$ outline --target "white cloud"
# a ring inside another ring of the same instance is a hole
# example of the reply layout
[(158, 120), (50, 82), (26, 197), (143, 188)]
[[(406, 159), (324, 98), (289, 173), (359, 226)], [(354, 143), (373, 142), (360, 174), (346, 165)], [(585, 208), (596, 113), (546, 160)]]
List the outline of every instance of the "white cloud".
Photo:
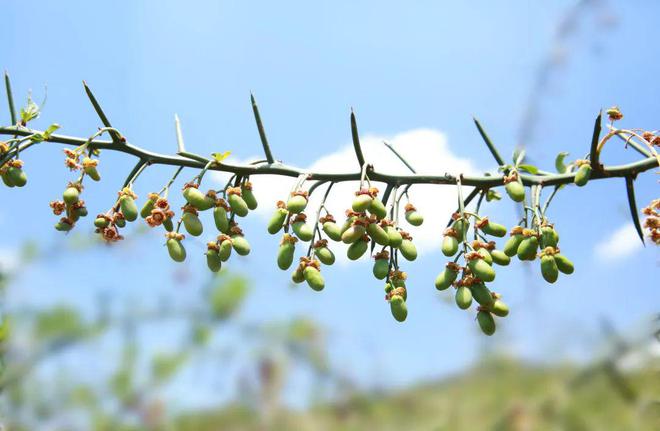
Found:
[[(368, 163), (373, 164), (376, 171), (397, 174), (411, 173), (392, 152), (384, 146), (383, 141), (387, 141), (415, 168), (418, 173), (440, 175), (447, 173), (454, 174), (476, 174), (478, 170), (469, 159), (463, 159), (453, 154), (448, 146), (446, 137), (442, 132), (431, 129), (415, 129), (391, 136), (370, 135), (361, 138), (363, 152)], [(401, 214), (401, 224), (403, 229), (410, 232), (420, 253), (432, 249), (439, 249), (445, 224), (452, 212), (456, 209), (457, 197), (455, 188), (430, 185), (414, 185), (409, 190), (410, 200), (425, 217), (424, 225), (416, 228), (407, 224)], [(255, 211), (267, 220), (275, 208), (275, 201), (286, 200), (290, 191), (297, 181), (295, 178), (266, 175), (256, 175), (251, 178), (260, 207)], [(357, 163), (352, 145), (348, 144), (333, 152), (322, 156), (303, 170), (317, 172), (349, 173), (357, 171)], [(358, 182), (342, 182), (334, 185), (326, 206), (339, 222), (343, 221), (345, 210), (350, 207), (355, 192), (358, 188)], [(313, 217), (327, 186), (322, 185), (311, 197), (307, 212), (309, 217)], [(230, 177), (225, 173), (213, 172), (214, 178), (223, 185)], [(373, 183), (383, 192), (385, 187), (381, 184)], [(344, 254), (339, 250), (335, 250), (337, 255)], [(403, 213), (404, 197), (401, 207)], [(470, 192), (466, 187), (465, 194)], [(255, 159), (241, 162), (249, 162)]]
[(627, 257), (633, 254), (637, 251), (642, 248), (642, 244), (632, 223), (627, 223), (615, 231), (607, 238), (595, 245), (594, 252), (595, 256), (600, 260), (608, 261), (612, 261)]

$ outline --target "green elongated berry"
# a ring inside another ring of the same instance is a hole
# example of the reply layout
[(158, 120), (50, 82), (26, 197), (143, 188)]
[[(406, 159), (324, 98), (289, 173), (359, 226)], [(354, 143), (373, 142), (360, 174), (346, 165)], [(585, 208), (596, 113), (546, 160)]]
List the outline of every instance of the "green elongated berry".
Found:
[(306, 282), (312, 289), (316, 291), (320, 291), (324, 289), (325, 285), (324, 279), (322, 275), (318, 269), (312, 266), (306, 266), (303, 272), (304, 277)]
[(347, 257), (351, 260), (357, 260), (365, 254), (368, 248), (368, 241), (364, 239), (360, 239), (350, 245), (347, 250)]
[(185, 228), (188, 233), (193, 236), (200, 236), (203, 232), (203, 226), (195, 210), (193, 209), (191, 210), (195, 212), (185, 211), (182, 216), (182, 221)]
[(366, 229), (364, 225), (355, 223), (345, 231), (342, 235), (341, 240), (346, 244), (352, 244), (356, 242), (362, 238), (366, 234)]
[(120, 205), (121, 211), (127, 221), (131, 222), (136, 220), (138, 216), (138, 210), (137, 206), (133, 197), (128, 195), (123, 195), (120, 199)]
[(552, 226), (541, 226), (541, 245), (543, 248), (548, 247), (557, 247), (559, 239), (559, 236)]
[(457, 277), (459, 273), (459, 268), (457, 264), (451, 262), (446, 265), (444, 270), (439, 274), (435, 280), (435, 285), (436, 289), (440, 291), (445, 290), (450, 287)]
[(240, 255), (245, 256), (249, 254), (251, 250), (249, 242), (241, 235), (235, 235), (231, 236), (233, 249)]
[(408, 203), (405, 207), (405, 218), (409, 224), (415, 226), (419, 226), (423, 224), (424, 218), (421, 213), (418, 212), (414, 206)]
[(353, 199), (352, 206), (353, 211), (361, 213), (366, 211), (370, 207), (373, 200), (372, 196), (367, 192), (369, 191), (365, 190), (360, 192), (357, 192), (356, 197)]
[(404, 258), (409, 261), (414, 261), (417, 257), (417, 251), (416, 247), (411, 239), (403, 239), (401, 245), (398, 247), (399, 251)]
[(250, 182), (246, 182), (241, 185), (241, 194), (245, 202), (250, 210), (254, 210), (258, 207), (258, 203), (254, 194), (252, 190), (252, 185)]
[(550, 255), (543, 255), (541, 258), (541, 270), (543, 278), (549, 283), (553, 283), (557, 281), (559, 272), (554, 256)]
[(469, 222), (466, 219), (460, 218), (453, 222), (451, 228), (455, 231), (455, 236), (459, 242), (465, 240), (468, 231), (470, 226)]
[(216, 249), (209, 249), (206, 253), (207, 267), (213, 272), (218, 272), (222, 266), (222, 262)]
[(67, 205), (71, 205), (77, 202), (79, 199), (80, 192), (78, 188), (76, 187), (70, 186), (72, 187), (67, 187), (63, 193), (63, 200)]
[(151, 215), (151, 211), (154, 209), (156, 201), (157, 201), (159, 195), (151, 194), (140, 210), (140, 217), (144, 219), (145, 219)]
[(488, 249), (484, 248), (485, 247), (481, 247), (477, 250), (477, 252), (487, 264), (492, 265), (493, 261), (492, 257)]
[(116, 213), (114, 219), (113, 218), (114, 223), (117, 227), (122, 228), (126, 226), (126, 220), (121, 212), (117, 212), (119, 213)]
[(367, 232), (370, 237), (378, 244), (386, 247), (389, 243), (389, 236), (385, 230), (381, 227), (379, 223), (374, 221), (367, 225)]
[(501, 300), (500, 299), (496, 299), (490, 308), (490, 311), (494, 314), (499, 317), (506, 317), (509, 313), (509, 309), (508, 305)]
[(228, 260), (231, 255), (232, 249), (232, 239), (227, 236), (219, 236), (219, 249), (218, 254), (220, 258), (223, 262)]
[(465, 286), (460, 286), (456, 289), (455, 296), (455, 301), (457, 305), (460, 309), (466, 309), (470, 307), (472, 303), (472, 294), (469, 288)]
[(305, 281), (305, 277), (304, 275), (303, 268), (299, 265), (298, 265), (291, 275), (291, 279), (293, 283), (298, 284), (299, 284)]
[(577, 186), (581, 187), (587, 184), (590, 178), (592, 170), (591, 166), (588, 164), (582, 164), (578, 169), (576, 173), (574, 178), (574, 182)]
[(293, 214), (297, 214), (305, 210), (308, 202), (306, 192), (300, 192), (303, 194), (295, 194), (290, 197), (286, 205), (287, 210)]
[(481, 221), (477, 223), (477, 227), (482, 230), (485, 234), (497, 237), (503, 237), (506, 235), (507, 231), (506, 227), (500, 224), (492, 222), (485, 216)]
[(107, 218), (102, 215), (97, 216), (97, 217), (94, 222), (94, 226), (98, 228), (105, 228), (109, 226), (110, 222)]
[(490, 253), (491, 259), (492, 257), (492, 262), (496, 264), (501, 266), (505, 266), (509, 265), (511, 259), (510, 258), (507, 254), (500, 250), (491, 250)]
[(66, 232), (70, 231), (73, 227), (73, 223), (70, 219), (64, 218), (61, 219), (61, 220), (56, 223), (54, 227), (58, 231)]
[(562, 254), (555, 254), (554, 259), (557, 266), (558, 270), (565, 274), (572, 274), (574, 271), (574, 266), (572, 262)]
[(504, 253), (511, 258), (517, 254), (518, 248), (524, 237), (522, 234), (522, 227), (518, 226), (512, 229), (512, 234), (505, 244), (503, 248)]
[(22, 187), (26, 185), (27, 181), (27, 174), (22, 168), (18, 167), (10, 166), (7, 171), (7, 175), (10, 179), (12, 184), (13, 184), (17, 187)]
[(496, 325), (494, 319), (492, 315), (489, 311), (485, 310), (480, 310), (477, 315), (477, 320), (479, 325), (481, 329), (484, 334), (490, 336), (494, 334), (496, 329)]
[(164, 219), (162, 224), (166, 231), (171, 232), (175, 229), (174, 228), (173, 222), (171, 218)]
[(535, 259), (538, 247), (538, 239), (534, 236), (529, 236), (531, 237), (526, 237), (521, 241), (517, 251), (517, 255), (520, 260), (533, 260)]
[(470, 286), (472, 293), (473, 298), (481, 305), (486, 307), (490, 307), (494, 304), (494, 299), (492, 295), (490, 290), (482, 283), (475, 283)]
[(336, 259), (334, 253), (326, 246), (314, 247), (314, 254), (322, 264), (326, 265), (333, 265)]
[(386, 278), (389, 272), (389, 254), (385, 250), (384, 252), (377, 254), (375, 260), (372, 271), (375, 278), (381, 280)]
[(368, 209), (369, 213), (373, 215), (378, 219), (382, 219), (386, 218), (387, 214), (387, 211), (385, 205), (378, 199), (374, 198), (371, 203)]
[(240, 217), (244, 217), (248, 214), (249, 210), (248, 206), (244, 199), (239, 193), (241, 189), (239, 189), (234, 193), (229, 193), (227, 199), (230, 207), (233, 213)]
[(185, 200), (197, 210), (204, 210), (208, 203), (206, 200), (206, 195), (202, 192), (196, 187), (189, 186), (184, 189), (182, 194)]
[(229, 234), (229, 229), (230, 227), (228, 213), (226, 203), (223, 199), (214, 209), (213, 212), (213, 217), (215, 225), (218, 231), (225, 234)]
[(394, 288), (393, 284), (388, 282), (387, 284), (386, 282), (384, 289), (386, 294), (390, 293)]
[[(268, 222), (267, 229), (270, 234), (275, 234), (281, 230), (286, 220), (288, 214), (288, 210), (283, 207), (279, 207), (280, 203), (278, 201), (278, 207), (273, 214)], [(282, 205), (285, 204), (281, 201)]]
[(401, 244), (403, 240), (403, 238), (400, 232), (393, 226), (389, 225), (385, 227), (385, 231), (386, 231), (389, 237), (389, 245), (395, 248), (398, 248)]
[(446, 230), (446, 232), (442, 242), (442, 252), (445, 256), (449, 257), (453, 256), (457, 253), (459, 244), (457, 239), (453, 230), (452, 229), (449, 235)]
[[(291, 226), (293, 231), (300, 240), (305, 242), (309, 242), (313, 237), (314, 232), (311, 226), (306, 223), (305, 218), (301, 218), (293, 222)], [(301, 213), (298, 217), (302, 215)]]
[(11, 179), (11, 178), (8, 173), (8, 171), (9, 170), (3, 169), (1, 170), (0, 171), (0, 176), (2, 180), (5, 185), (11, 188), (15, 187), (15, 185)]
[(287, 234), (285, 234), (285, 238), (279, 248), (277, 255), (277, 263), (279, 268), (283, 270), (287, 270), (293, 262), (295, 251), (295, 243), (290, 241), (286, 241), (286, 236), (290, 236)]
[(513, 201), (518, 202), (522, 202), (525, 197), (525, 191), (524, 187), (522, 183), (518, 181), (512, 181), (505, 184), (505, 191)]
[(390, 308), (392, 316), (399, 322), (402, 322), (406, 320), (408, 312), (406, 303), (402, 297), (398, 295), (393, 295), (390, 300)]
[(341, 241), (342, 234), (341, 229), (334, 221), (327, 221), (323, 223), (322, 228), (323, 232), (331, 239), (334, 241)]
[(475, 258), (469, 259), (468, 266), (474, 275), (481, 280), (485, 282), (492, 282), (495, 278), (495, 272), (491, 265), (490, 265), (483, 259), (480, 256)]
[(97, 160), (93, 160), (89, 157), (85, 157), (82, 161), (83, 170), (88, 177), (95, 181), (100, 181), (100, 176), (96, 167), (98, 162)]
[(166, 243), (169, 255), (176, 262), (183, 262), (186, 258), (186, 251), (180, 240), (173, 238), (169, 238)]
[(354, 215), (349, 215), (344, 222), (340, 229), (340, 232), (342, 236), (353, 224), (358, 218)]

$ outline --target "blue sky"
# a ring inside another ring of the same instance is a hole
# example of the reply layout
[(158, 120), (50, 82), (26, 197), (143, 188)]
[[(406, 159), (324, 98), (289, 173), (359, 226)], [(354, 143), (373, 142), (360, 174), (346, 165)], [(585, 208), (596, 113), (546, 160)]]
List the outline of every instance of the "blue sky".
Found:
[[(10, 71), (17, 100), (31, 88), (39, 101), (47, 84), (48, 102), (37, 127), (58, 121), (64, 134), (87, 136), (100, 124), (83, 92), (81, 80), (88, 82), (112, 121), (133, 143), (158, 152), (175, 152), (173, 114), (181, 116), (188, 149), (201, 154), (229, 150), (240, 160), (259, 156), (260, 146), (249, 103), (250, 90), (256, 94), (275, 157), (296, 166), (310, 166), (329, 155), (339, 153), (350, 143), (349, 112), (354, 107), (362, 134), (389, 138), (414, 130), (431, 130), (446, 138), (448, 160), (470, 160), (477, 171), (493, 170), (495, 166), (472, 125), (472, 115), (479, 117), (502, 153), (511, 154), (528, 100), (541, 64), (553, 51), (567, 60), (553, 71), (539, 98), (540, 117), (527, 144), (529, 156), (548, 170), (559, 150), (578, 158), (587, 152), (592, 125), (598, 110), (618, 103), (626, 116), (625, 126), (659, 129), (658, 102), (660, 63), (653, 59), (660, 28), (643, 24), (660, 10), (654, 1), (606, 2), (603, 8), (586, 9), (573, 36), (561, 52), (554, 43), (557, 23), (574, 2), (396, 2), (234, 2), (116, 1), (109, 5), (79, 1), (59, 2), (10, 2), (3, 7), (0, 66)], [(262, 322), (294, 315), (312, 315), (331, 330), (331, 354), (361, 384), (401, 385), (462, 369), (474, 360), (484, 343), (507, 347), (528, 358), (584, 357), (593, 348), (600, 318), (605, 316), (621, 327), (632, 326), (658, 310), (657, 271), (658, 252), (653, 247), (635, 248), (618, 259), (607, 260), (593, 250), (629, 222), (623, 180), (600, 181), (580, 191), (570, 187), (558, 196), (550, 214), (560, 234), (563, 252), (574, 259), (577, 274), (549, 286), (541, 280), (535, 265), (530, 279), (520, 263), (499, 272), (495, 287), (505, 295), (513, 310), (490, 341), (478, 335), (471, 315), (456, 309), (431, 284), (445, 261), (436, 247), (405, 268), (410, 272), (410, 317), (404, 325), (394, 323), (383, 300), (382, 285), (371, 277), (368, 261), (325, 270), (327, 288), (322, 294), (288, 287), (289, 275), (278, 271), (273, 261), (278, 239), (265, 235), (263, 217), (252, 216), (244, 223), (255, 252), (245, 259), (232, 259), (230, 268), (252, 274), (255, 289), (240, 319)], [(198, 291), (206, 276), (201, 247), (189, 246), (191, 257), (183, 266), (191, 281), (183, 287), (172, 281), (172, 273), (183, 270), (168, 259), (156, 233), (118, 247), (69, 254), (33, 265), (15, 285), (9, 298), (16, 303), (93, 302), (90, 286), (106, 288), (122, 300), (149, 301), (149, 293), (162, 292), (182, 300)], [(44, 146), (23, 156), (31, 183), (23, 190), (0, 189), (4, 204), (0, 210), (1, 249), (10, 250), (28, 239), (56, 248), (68, 241), (53, 229), (47, 202), (57, 197), (71, 176), (62, 164), (61, 147)], [(104, 154), (100, 167), (104, 182), (88, 187), (85, 197), (92, 213), (104, 211), (135, 161), (121, 154)], [(144, 174), (135, 186), (140, 197), (162, 186), (172, 169), (157, 167)], [(636, 181), (639, 205), (657, 197), (657, 179), (649, 173)], [(508, 225), (514, 224), (515, 209), (506, 201), (492, 207), (492, 214)], [(615, 164), (634, 159), (634, 154), (614, 149), (603, 158)], [(422, 163), (425, 153), (407, 148)], [(5, 112), (0, 111), (3, 124), (10, 122)]]

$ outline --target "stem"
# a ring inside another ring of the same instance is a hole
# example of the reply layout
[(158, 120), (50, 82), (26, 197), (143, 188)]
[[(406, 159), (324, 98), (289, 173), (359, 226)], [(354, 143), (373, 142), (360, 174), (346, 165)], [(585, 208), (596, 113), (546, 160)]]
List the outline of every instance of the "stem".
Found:
[(399, 159), (413, 174), (414, 174), (418, 173), (416, 171), (404, 157), (397, 151), (393, 148), (393, 146), (385, 141), (383, 141), (383, 144), (395, 154)]
[[(85, 81), (83, 81), (85, 91), (97, 114), (101, 120), (105, 127), (112, 128), (111, 124), (108, 119), (98, 102)], [(110, 132), (113, 142), (117, 143), (122, 141), (121, 136), (118, 132)]]
[(5, 85), (9, 111), (12, 124), (15, 125), (17, 124), (17, 119), (13, 97), (13, 93), (11, 87), (9, 75), (7, 71), (5, 71)]
[(354, 149), (360, 168), (365, 164), (365, 161), (361, 146), (360, 144), (358, 131), (354, 112), (351, 109), (350, 123), (351, 121), (351, 132)]
[(472, 118), (482, 138), (499, 166), (503, 166), (506, 164), (496, 148), (484, 130), (479, 121), (475, 118)]
[(129, 186), (132, 186), (133, 183), (137, 178), (149, 164), (146, 160), (140, 159), (136, 164), (133, 169), (129, 174), (122, 187), (122, 189)]
[(271, 151), (267, 138), (263, 125), (256, 101), (253, 95), (251, 93), (251, 99), (252, 107), (260, 138), (266, 158), (269, 164), (271, 164), (275, 162), (274, 158)]
[(313, 236), (310, 242), (309, 248), (307, 254), (308, 257), (311, 257), (312, 248), (316, 238), (316, 234), (318, 233), (319, 239), (321, 235), (318, 226), (321, 211), (324, 207), (324, 205), (335, 182), (331, 182), (327, 188), (319, 206), (316, 212), (315, 219)]
[(176, 179), (177, 178), (179, 174), (184, 168), (182, 165), (181, 167), (177, 168), (177, 169), (171, 178), (168, 182), (161, 190), (158, 194), (160, 195), (164, 193), (165, 193), (165, 198), (167, 198), (167, 195), (170, 187)]

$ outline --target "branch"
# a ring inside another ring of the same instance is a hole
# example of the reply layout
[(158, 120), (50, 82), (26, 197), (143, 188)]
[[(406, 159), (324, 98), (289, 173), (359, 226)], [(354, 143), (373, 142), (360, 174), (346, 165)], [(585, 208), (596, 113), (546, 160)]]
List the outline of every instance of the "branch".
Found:
[(416, 171), (405, 158), (402, 157), (400, 153), (393, 148), (393, 146), (385, 141), (383, 141), (383, 144), (395, 154), (399, 159), (411, 172), (415, 174), (417, 173)]
[(4, 75), (6, 92), (8, 102), (8, 106), (10, 114), (12, 125), (16, 125), (18, 120), (17, 120), (12, 91), (10, 81), (9, 75), (6, 70)]
[(484, 130), (480, 123), (477, 119), (473, 117), (473, 120), (482, 138), (499, 166), (503, 166), (506, 164), (496, 148)]
[(250, 95), (251, 99), (252, 107), (260, 138), (266, 158), (269, 164), (276, 162), (272, 154), (265, 132), (256, 101), (253, 95)]

